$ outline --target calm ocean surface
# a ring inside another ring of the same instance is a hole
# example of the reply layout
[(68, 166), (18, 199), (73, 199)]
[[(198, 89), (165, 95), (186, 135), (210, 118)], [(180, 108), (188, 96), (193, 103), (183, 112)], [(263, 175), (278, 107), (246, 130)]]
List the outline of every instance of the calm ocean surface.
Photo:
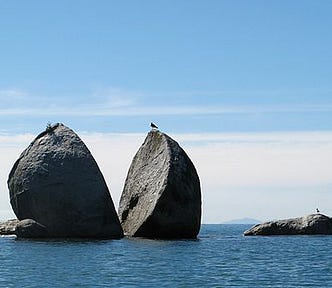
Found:
[(242, 232), (251, 226), (245, 225), (203, 225), (198, 240), (194, 241), (158, 241), (142, 239), (127, 239), (107, 241), (81, 241), (65, 240), (45, 241), (17, 240), (12, 237), (0, 237), (0, 287), (332, 287), (332, 236), (293, 236), (261, 237), (243, 237)]

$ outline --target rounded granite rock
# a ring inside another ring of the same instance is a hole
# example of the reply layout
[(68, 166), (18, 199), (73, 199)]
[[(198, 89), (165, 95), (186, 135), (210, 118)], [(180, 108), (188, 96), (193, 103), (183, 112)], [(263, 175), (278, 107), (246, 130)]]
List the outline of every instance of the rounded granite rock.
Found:
[(260, 224), (256, 225), (244, 232), (244, 236), (261, 236), (284, 235), (315, 235), (319, 234), (326, 235), (332, 235), (332, 218), (322, 214), (313, 214), (302, 217), (273, 221), (267, 222)]
[(201, 213), (201, 193), (199, 177), (193, 164), (182, 148), (178, 144), (178, 143), (165, 134), (157, 130), (152, 130), (147, 136), (143, 144), (136, 154), (131, 164), (125, 183), (119, 206), (119, 215), (122, 226), (126, 235), (136, 237), (157, 238), (161, 239), (180, 238), (196, 238), (200, 229)]
[(31, 219), (46, 227), (49, 237), (81, 237), (104, 238), (122, 238), (123, 232), (105, 181), (92, 155), (81, 139), (70, 129), (62, 124), (57, 124), (53, 126), (48, 126), (46, 130), (39, 135), (21, 155), (14, 165), (9, 176), (8, 183), (11, 205), (18, 219)]

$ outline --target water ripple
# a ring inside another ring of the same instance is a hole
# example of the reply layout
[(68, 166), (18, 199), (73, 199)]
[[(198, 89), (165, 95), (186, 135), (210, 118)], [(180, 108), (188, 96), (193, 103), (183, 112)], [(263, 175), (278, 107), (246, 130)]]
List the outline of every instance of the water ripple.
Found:
[(8, 237), (0, 238), (0, 287), (151, 287), (298, 287), (332, 287), (332, 257), (330, 253), (332, 246), (332, 237), (325, 236), (249, 237), (243, 237), (242, 233), (247, 227), (235, 225), (203, 225), (198, 241), (161, 241), (142, 239), (126, 239), (110, 241), (76, 241), (68, 240), (46, 241), (37, 241), (17, 240)]

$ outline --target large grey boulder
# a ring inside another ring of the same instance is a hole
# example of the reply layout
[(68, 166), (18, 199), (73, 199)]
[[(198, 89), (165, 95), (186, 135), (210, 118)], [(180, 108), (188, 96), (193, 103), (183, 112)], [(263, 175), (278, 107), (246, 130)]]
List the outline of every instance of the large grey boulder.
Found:
[(285, 235), (309, 235), (322, 234), (326, 235), (328, 234), (332, 234), (332, 218), (322, 214), (312, 214), (307, 216), (296, 218), (274, 221), (272, 221), (261, 224), (256, 225), (244, 232), (244, 236), (254, 236)]
[(178, 143), (165, 134), (157, 130), (152, 130), (147, 136), (143, 144), (136, 154), (131, 164), (120, 201), (119, 210), (119, 215), (122, 226), (126, 235), (136, 237), (157, 238), (161, 239), (174, 238), (196, 238), (200, 229), (201, 213), (201, 194), (199, 177), (193, 164), (182, 148), (178, 144)]
[(49, 127), (37, 137), (21, 155), (10, 172), (8, 183), (11, 205), (18, 219), (31, 219), (47, 229), (49, 237), (82, 237), (105, 238), (122, 238), (123, 232), (105, 181), (91, 153), (79, 137), (70, 129), (62, 124), (57, 124)]

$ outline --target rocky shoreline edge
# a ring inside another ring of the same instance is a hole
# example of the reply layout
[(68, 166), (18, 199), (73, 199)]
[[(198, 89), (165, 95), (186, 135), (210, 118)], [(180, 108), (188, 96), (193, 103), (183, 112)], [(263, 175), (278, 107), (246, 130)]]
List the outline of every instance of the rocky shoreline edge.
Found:
[[(270, 236), (293, 235), (332, 235), (332, 218), (327, 216), (323, 214), (311, 214), (306, 216), (273, 221), (269, 221), (261, 224), (257, 224), (247, 230), (242, 234), (245, 236)], [(27, 226), (32, 227), (38, 228), (32, 219), (26, 219), (21, 221), (17, 219), (12, 219), (4, 221), (0, 221), (0, 236), (15, 235), (19, 237), (22, 232)]]
[(0, 224), (0, 235), (17, 235), (15, 234), (16, 230), (16, 227), (19, 222), (19, 220), (17, 219), (12, 219), (5, 221), (1, 221)]

